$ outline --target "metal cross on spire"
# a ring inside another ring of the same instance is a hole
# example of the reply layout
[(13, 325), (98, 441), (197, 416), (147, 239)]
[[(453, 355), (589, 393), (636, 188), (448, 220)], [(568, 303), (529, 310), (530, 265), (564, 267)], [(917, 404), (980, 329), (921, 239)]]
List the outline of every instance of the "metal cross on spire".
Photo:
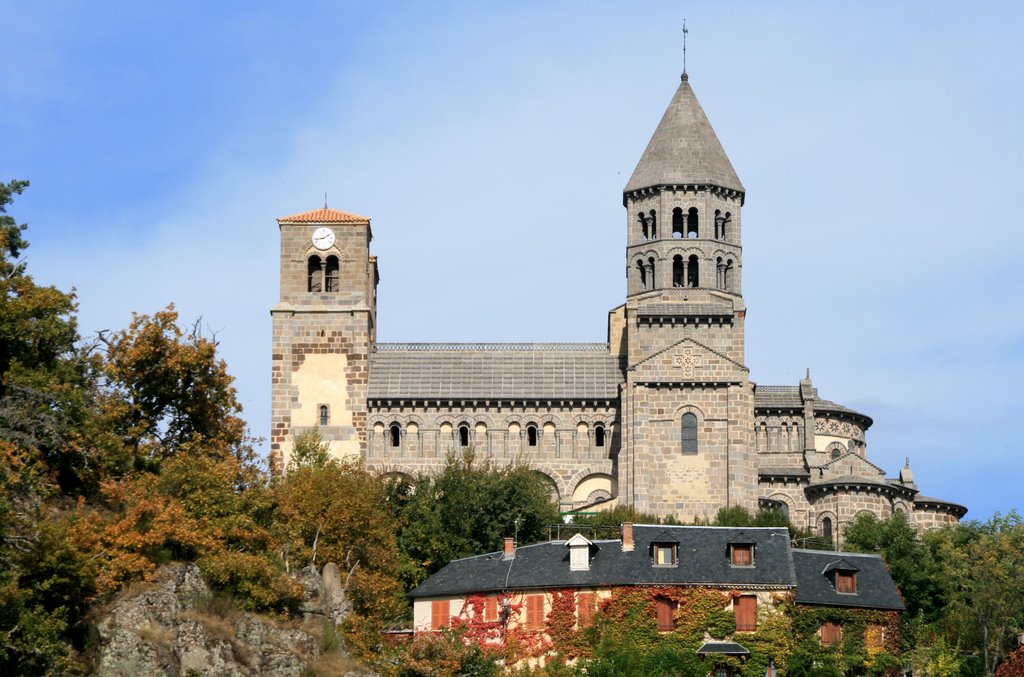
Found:
[(683, 36), (683, 71), (682, 76), (684, 80), (687, 79), (686, 62), (686, 45), (688, 30), (686, 26), (686, 21), (684, 17), (682, 30)]

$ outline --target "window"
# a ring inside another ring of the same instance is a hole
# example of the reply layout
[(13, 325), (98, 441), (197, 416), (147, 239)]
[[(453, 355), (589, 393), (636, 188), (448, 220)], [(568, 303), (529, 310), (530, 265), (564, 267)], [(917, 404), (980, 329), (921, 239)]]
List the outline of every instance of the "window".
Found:
[(684, 221), (681, 208), (677, 207), (673, 209), (672, 220), (672, 237), (678, 239), (684, 237)]
[(733, 675), (732, 668), (726, 666), (722, 666), (715, 669), (715, 677), (732, 677)]
[(682, 256), (677, 255), (673, 257), (673, 264), (672, 281), (673, 287), (685, 287), (685, 268)]
[(649, 215), (650, 237), (652, 239), (657, 239), (657, 225), (656, 214), (655, 210), (650, 210)]
[(637, 266), (639, 273), (640, 286), (642, 290), (647, 290), (647, 275), (645, 266), (642, 259), (637, 261)]
[(431, 630), (439, 630), (448, 628), (450, 624), (450, 605), (449, 600), (433, 600), (431, 606)]
[(731, 564), (734, 566), (753, 566), (753, 544), (734, 544), (730, 546), (731, 552)]
[(870, 652), (878, 652), (884, 650), (885, 634), (885, 629), (882, 625), (874, 623), (868, 623), (865, 627), (865, 635), (864, 642), (865, 648)]
[(486, 622), (493, 622), (498, 620), (498, 610), (497, 597), (492, 595), (485, 598), (484, 602), (483, 619)]
[(716, 209), (714, 213), (714, 219), (715, 231), (714, 235), (715, 239), (720, 239), (722, 236), (722, 221), (723, 221), (720, 210)]
[(595, 428), (595, 446), (600, 447), (605, 446), (605, 428), (601, 425), (597, 425)]
[(390, 439), (390, 446), (396, 448), (401, 446), (401, 426), (397, 423), (392, 423), (389, 429)]
[(831, 646), (841, 641), (842, 635), (842, 630), (841, 625), (832, 621), (825, 621), (820, 628), (821, 644), (825, 646)]
[(687, 286), (690, 287), (695, 288), (700, 286), (699, 267), (698, 257), (695, 255), (689, 255), (687, 263)]
[(528, 446), (532, 447), (536, 447), (538, 443), (538, 430), (536, 424), (531, 424), (527, 426), (527, 442)]
[(657, 287), (656, 266), (655, 259), (652, 257), (648, 259), (648, 265), (650, 284), (650, 288), (653, 289)]
[(731, 218), (731, 213), (726, 211), (721, 227), (721, 238), (726, 240), (727, 236), (727, 231)]
[(682, 453), (688, 455), (694, 455), (698, 453), (697, 418), (693, 413), (687, 413), (682, 416), (681, 423)]
[(673, 566), (677, 564), (677, 545), (666, 543), (656, 543), (652, 545), (652, 563), (656, 566)]
[(733, 604), (735, 617), (736, 630), (742, 632), (752, 632), (757, 630), (756, 612), (757, 608), (757, 598), (753, 595), (743, 595), (735, 599)]
[(319, 425), (324, 426), (328, 425), (329, 421), (329, 407), (324, 404), (319, 405)]
[(649, 234), (647, 221), (644, 213), (642, 211), (637, 214), (641, 227), (642, 240), (646, 240), (645, 241), (649, 239)]
[(582, 627), (591, 623), (593, 619), (595, 604), (595, 596), (593, 592), (579, 592), (577, 595), (577, 613), (578, 625)]
[(459, 442), (461, 447), (469, 447), (469, 428), (467, 424), (461, 424), (458, 429), (459, 435)]
[(675, 601), (664, 598), (658, 597), (655, 600), (656, 617), (659, 631), (671, 631), (675, 629), (676, 625), (674, 615), (677, 604)]
[(832, 538), (832, 521), (830, 517), (824, 517), (822, 520), (822, 537), (831, 542)]
[(856, 583), (855, 572), (849, 571), (835, 571), (835, 588), (837, 593), (852, 594), (856, 594)]
[(314, 256), (309, 257), (307, 268), (307, 291), (312, 292), (322, 292), (323, 276), (320, 256)]
[(544, 603), (544, 594), (535, 594), (533, 595), (528, 595), (526, 601), (526, 628), (533, 630), (539, 630), (543, 629), (545, 624)]
[(339, 291), (339, 262), (337, 256), (329, 256), (326, 261), (325, 276), (325, 291), (330, 292), (335, 292)]
[(688, 211), (687, 216), (687, 221), (686, 226), (687, 230), (686, 235), (687, 238), (699, 238), (698, 221), (698, 211), (695, 207), (691, 207)]
[(725, 264), (723, 272), (723, 289), (727, 291), (731, 291), (734, 285), (733, 276), (733, 261), (729, 258)]

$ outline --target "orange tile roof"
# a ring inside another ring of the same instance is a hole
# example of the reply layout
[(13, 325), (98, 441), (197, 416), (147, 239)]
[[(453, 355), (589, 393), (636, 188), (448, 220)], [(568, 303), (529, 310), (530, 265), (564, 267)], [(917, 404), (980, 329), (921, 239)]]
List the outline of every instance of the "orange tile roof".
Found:
[(283, 217), (276, 220), (280, 223), (288, 222), (291, 223), (343, 223), (368, 222), (369, 218), (329, 208), (321, 208)]

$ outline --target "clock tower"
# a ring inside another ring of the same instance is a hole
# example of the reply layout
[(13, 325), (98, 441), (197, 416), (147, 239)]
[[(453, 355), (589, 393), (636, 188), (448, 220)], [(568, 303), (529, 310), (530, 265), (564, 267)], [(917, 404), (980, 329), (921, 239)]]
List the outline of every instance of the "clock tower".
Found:
[(335, 458), (360, 457), (365, 453), (369, 354), (375, 340), (377, 271), (376, 258), (368, 254), (372, 233), (369, 219), (326, 207), (280, 218), (280, 299), (271, 311), (273, 330), (271, 464), (275, 474), (286, 469), (295, 437), (316, 426)]

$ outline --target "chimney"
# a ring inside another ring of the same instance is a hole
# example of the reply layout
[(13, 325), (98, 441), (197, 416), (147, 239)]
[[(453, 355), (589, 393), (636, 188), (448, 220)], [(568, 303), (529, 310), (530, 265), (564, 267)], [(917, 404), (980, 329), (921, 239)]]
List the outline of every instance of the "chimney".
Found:
[(622, 540), (622, 551), (625, 552), (633, 551), (634, 547), (633, 532), (633, 523), (629, 522), (621, 524)]
[(503, 559), (510, 559), (514, 557), (515, 551), (515, 542), (514, 538), (510, 537), (505, 537), (504, 540)]

